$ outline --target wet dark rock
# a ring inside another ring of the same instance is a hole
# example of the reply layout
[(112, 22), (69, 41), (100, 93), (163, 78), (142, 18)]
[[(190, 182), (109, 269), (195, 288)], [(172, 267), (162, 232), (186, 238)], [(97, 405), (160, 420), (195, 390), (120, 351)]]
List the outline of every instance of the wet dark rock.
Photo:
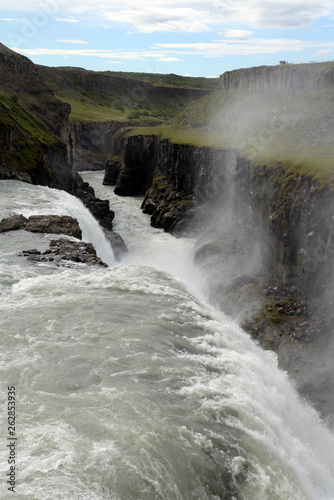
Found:
[(122, 160), (121, 157), (110, 157), (112, 158), (108, 158), (106, 164), (105, 169), (105, 173), (103, 181), (103, 185), (107, 185), (112, 186), (116, 185), (117, 180), (121, 169), (122, 164)]
[(41, 233), (46, 233), (63, 234), (76, 237), (76, 238), (81, 239), (82, 235), (77, 219), (66, 215), (37, 215), (27, 218), (22, 215), (15, 215), (11, 217), (2, 219), (0, 223), (0, 232), (23, 229), (27, 231)]
[(87, 182), (83, 182), (82, 178), (77, 174), (76, 178), (77, 184), (76, 182), (75, 190), (73, 194), (81, 200), (84, 205), (88, 208), (97, 221), (101, 224), (102, 227), (110, 231), (112, 230), (113, 226), (112, 222), (115, 216), (114, 212), (110, 208), (110, 204), (109, 200), (102, 200), (96, 197), (94, 190)]
[(120, 260), (123, 255), (128, 251), (127, 247), (124, 241), (121, 236), (117, 233), (113, 231), (109, 231), (105, 230), (104, 232), (106, 237), (110, 243), (113, 251), (114, 256), (116, 260)]
[(156, 165), (156, 155), (157, 141), (155, 136), (137, 136), (135, 137), (128, 137), (124, 138), (122, 149), (122, 167), (118, 176), (115, 190), (115, 194), (122, 196), (140, 196), (144, 195), (147, 189), (151, 186)]
[(56, 215), (37, 215), (29, 217), (25, 230), (32, 232), (45, 233), (64, 234), (75, 237), (81, 240), (82, 236), (82, 233), (77, 220), (72, 217), (64, 215), (60, 216)]
[(1, 165), (0, 166), (0, 180), (10, 180), (10, 179), (22, 181), (31, 184), (32, 182), (31, 176), (27, 172), (23, 172)]
[(91, 243), (87, 243), (80, 241), (74, 241), (62, 238), (58, 240), (53, 240), (50, 242), (49, 249), (42, 253), (36, 249), (26, 250), (19, 254), (21, 256), (26, 256), (29, 261), (38, 262), (36, 263), (47, 262), (52, 263), (57, 266), (74, 267), (78, 264), (84, 264), (90, 266), (97, 265), (103, 267), (109, 267), (98, 257), (97, 257), (95, 249)]
[(0, 232), (4, 232), (8, 231), (24, 229), (25, 228), (27, 223), (28, 223), (28, 219), (21, 214), (19, 215), (15, 215), (11, 217), (2, 219), (0, 222)]

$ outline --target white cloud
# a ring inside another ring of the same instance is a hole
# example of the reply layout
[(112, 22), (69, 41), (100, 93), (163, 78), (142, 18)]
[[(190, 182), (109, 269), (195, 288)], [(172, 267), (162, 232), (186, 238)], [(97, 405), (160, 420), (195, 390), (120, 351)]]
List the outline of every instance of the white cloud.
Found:
[(87, 44), (87, 42), (82, 40), (70, 39), (59, 39), (55, 41), (59, 42), (73, 44)]
[(95, 57), (108, 59), (134, 60), (144, 60), (148, 58), (156, 58), (156, 59), (168, 57), (168, 52), (160, 49), (138, 51), (126, 50), (121, 50), (117, 51), (97, 49), (63, 49), (41, 48), (31, 49), (11, 47), (11, 50), (29, 56), (27, 57), (46, 56), (70, 56)]
[(252, 31), (246, 30), (230, 29), (225, 32), (224, 36), (227, 38), (235, 39), (240, 40), (245, 40), (250, 38), (252, 34)]
[(333, 48), (328, 48), (330, 49), (323, 49), (319, 50), (314, 54), (314, 58), (321, 58), (328, 55), (329, 54), (333, 51)]
[(0, 21), (4, 22), (8, 22), (13, 23), (23, 22), (23, 20), (15, 18), (0, 18)]
[(157, 59), (162, 62), (179, 62), (180, 60), (179, 58), (175, 57), (164, 57)]
[(259, 0), (254, 2), (253, 8), (249, 10), (249, 26), (253, 28), (299, 28), (311, 26), (314, 21), (323, 16), (330, 14), (330, 10), (326, 8), (325, 4), (334, 2), (317, 1), (313, 0), (295, 0), (292, 2), (289, 0), (282, 0), (282, 3), (275, 0), (269, 0), (263, 1)]
[(329, 51), (334, 50), (334, 41), (330, 42), (309, 41), (294, 39), (278, 38), (280, 39), (270, 39), (252, 38), (247, 40), (236, 40), (228, 39), (220, 40), (210, 43), (184, 43), (156, 44), (149, 49), (143, 50), (129, 50), (123, 49), (119, 50), (83, 49), (62, 49), (40, 48), (33, 49), (13, 48), (11, 49), (29, 57), (44, 56), (68, 56), (91, 57), (107, 59), (109, 63), (118, 64), (122, 61), (143, 61), (149, 59), (154, 59), (163, 62), (177, 62), (187, 57), (220, 58), (224, 56), (238, 55), (247, 56), (262, 56), (268, 54), (276, 54), (294, 52), (302, 52), (306, 50), (313, 50), (317, 51), (317, 57), (327, 54)]
[(8, 8), (8, 0), (0, 0), (0, 7), (4, 10), (24, 10), (34, 12), (42, 11), (52, 12), (54, 16), (58, 16), (57, 20), (62, 20), (66, 22), (76, 22), (70, 18), (81, 16), (96, 22), (112, 22), (127, 26), (136, 31), (151, 33), (160, 31), (197, 33), (207, 31), (214, 28), (236, 28), (240, 26), (247, 29), (266, 28), (287, 28), (310, 27), (317, 20), (324, 16), (333, 16), (334, 10), (334, 0), (204, 0), (145, 0), (115, 0), (111, 1), (103, 0), (74, 0), (70, 2), (63, 0), (31, 0), (13, 0)]
[(57, 22), (61, 22), (74, 23), (78, 23), (79, 21), (78, 19), (72, 18), (66, 18), (54, 17), (54, 20)]
[(272, 54), (283, 52), (288, 52), (303, 51), (309, 49), (325, 49), (334, 48), (334, 42), (305, 41), (296, 39), (288, 39), (284, 38), (276, 39), (265, 39), (254, 38), (242, 41), (230, 40), (221, 40), (211, 43), (187, 43), (155, 44), (154, 48), (169, 51), (170, 54), (185, 55), (193, 55), (205, 57), (220, 57), (228, 55), (249, 55)]
[(208, 23), (208, 15), (206, 11), (197, 11), (191, 8), (174, 8), (158, 6), (155, 4), (151, 6), (145, 5), (138, 9), (129, 8), (118, 12), (106, 12), (106, 18), (114, 22), (119, 22), (127, 26), (131, 26), (135, 29), (145, 33), (152, 33), (157, 31), (176, 32), (187, 32), (196, 33), (210, 30)]

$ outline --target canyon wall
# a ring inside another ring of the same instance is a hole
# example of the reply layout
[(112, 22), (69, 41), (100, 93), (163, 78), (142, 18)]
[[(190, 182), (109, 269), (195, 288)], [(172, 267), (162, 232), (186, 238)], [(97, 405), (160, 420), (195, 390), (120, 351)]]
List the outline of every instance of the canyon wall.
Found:
[(278, 66), (264, 66), (228, 71), (220, 75), (220, 87), (225, 90), (234, 89), (250, 91), (263, 90), (277, 90), (281, 92), (303, 90), (318, 90), (333, 87), (334, 83), (334, 62), (328, 62), (326, 63), (304, 64), (290, 65), (292, 64), (282, 64)]
[(327, 277), (333, 274), (331, 255), (334, 251), (334, 194), (330, 187), (322, 186), (308, 176), (293, 175), (279, 162), (270, 166), (258, 164), (239, 156), (236, 150), (219, 150), (208, 147), (199, 147), (172, 143), (168, 140), (161, 140), (155, 136), (132, 136), (123, 138), (122, 155), (122, 165), (116, 184), (116, 192), (121, 195), (144, 195), (143, 210), (150, 214), (152, 224), (174, 233), (179, 233), (187, 228), (187, 219), (194, 218), (202, 225), (192, 224), (193, 229), (201, 233), (215, 219), (217, 212), (221, 218), (222, 210), (227, 210), (234, 224), (237, 219), (244, 229), (261, 227), (270, 245), (269, 251), (273, 277), (285, 282), (294, 280), (303, 294), (320, 294)]
[(105, 72), (98, 72), (85, 70), (81, 68), (70, 68), (72, 69), (40, 67), (39, 70), (48, 80), (56, 80), (59, 88), (68, 91), (79, 87), (87, 93), (93, 92), (102, 96), (110, 96), (116, 101), (126, 106), (131, 103), (140, 103), (147, 100), (153, 102), (164, 101), (167, 103), (170, 98), (175, 96), (187, 102), (197, 99), (207, 94), (208, 90), (185, 88), (179, 88), (172, 86), (154, 85), (142, 80), (138, 80), (119, 76), (113, 76)]
[(108, 122), (85, 122), (75, 121), (70, 124), (67, 142), (68, 142), (69, 154), (71, 156), (74, 170), (79, 172), (85, 170), (105, 170), (106, 159), (109, 155), (111, 150), (112, 138), (116, 132), (126, 124), (112, 121)]

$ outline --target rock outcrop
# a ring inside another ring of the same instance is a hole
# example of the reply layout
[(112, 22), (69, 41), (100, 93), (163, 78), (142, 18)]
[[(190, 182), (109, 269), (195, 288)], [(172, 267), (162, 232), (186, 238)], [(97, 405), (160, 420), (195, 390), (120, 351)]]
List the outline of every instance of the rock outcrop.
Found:
[(33, 215), (27, 218), (21, 214), (0, 220), (0, 232), (23, 229), (27, 231), (39, 233), (64, 234), (80, 239), (82, 238), (82, 233), (77, 219), (66, 215)]
[(18, 180), (24, 182), (26, 182), (32, 184), (32, 180), (30, 175), (26, 172), (21, 172), (15, 169), (1, 165), (0, 166), (0, 180)]
[(122, 156), (123, 160), (121, 169), (116, 182), (115, 194), (122, 196), (135, 196), (144, 195), (149, 186), (152, 185), (153, 175), (156, 165), (157, 153), (156, 149), (158, 144), (154, 136), (137, 136), (134, 138), (129, 136), (124, 140)]
[(117, 180), (122, 166), (122, 160), (121, 156), (111, 156), (113, 157), (108, 157), (105, 166), (105, 173), (103, 181), (103, 185), (107, 185), (112, 186), (116, 185)]
[(81, 239), (82, 237), (82, 233), (77, 220), (69, 216), (65, 215), (60, 216), (56, 215), (36, 215), (29, 217), (27, 224), (24, 229), (27, 231), (41, 233), (64, 234), (72, 236)]
[(6, 218), (2, 219), (0, 222), (0, 232), (5, 232), (15, 230), (25, 229), (26, 226), (28, 222), (28, 219), (21, 214), (20, 215), (16, 215)]
[(120, 260), (122, 256), (126, 253), (127, 253), (128, 249), (124, 241), (121, 236), (117, 233), (113, 231), (111, 231), (105, 230), (104, 232), (106, 239), (110, 242), (111, 248), (112, 246), (114, 256), (116, 261)]
[(83, 181), (78, 173), (76, 177), (77, 181), (74, 190), (72, 194), (79, 198), (85, 206), (89, 209), (92, 214), (101, 225), (105, 229), (109, 231), (112, 230), (113, 226), (112, 222), (114, 218), (115, 214), (110, 208), (110, 204), (109, 200), (102, 200), (96, 197), (94, 190), (88, 183)]
[(95, 249), (91, 243), (79, 242), (62, 238), (58, 240), (53, 240), (50, 242), (49, 249), (43, 252), (43, 253), (35, 249), (23, 251), (19, 256), (26, 256), (31, 261), (39, 263), (44, 262), (52, 263), (58, 267), (77, 267), (78, 265), (82, 265), (108, 267), (101, 259), (97, 257)]

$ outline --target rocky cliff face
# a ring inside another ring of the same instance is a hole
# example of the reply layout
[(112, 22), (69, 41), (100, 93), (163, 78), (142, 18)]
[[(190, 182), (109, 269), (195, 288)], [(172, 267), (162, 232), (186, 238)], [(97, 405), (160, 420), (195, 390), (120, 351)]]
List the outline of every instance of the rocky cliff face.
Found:
[(220, 77), (220, 84), (223, 89), (227, 90), (232, 88), (235, 89), (251, 91), (271, 90), (278, 90), (283, 92), (301, 90), (316, 90), (328, 88), (334, 86), (334, 63), (330, 62), (326, 63), (303, 64), (297, 65), (283, 64), (279, 66), (263, 66), (224, 72)]
[(134, 137), (126, 137), (123, 142), (122, 151), (122, 164), (120, 172), (118, 176), (115, 190), (115, 194), (122, 196), (131, 196), (144, 195), (146, 191), (152, 183), (154, 170), (156, 166), (157, 154), (156, 150), (158, 142), (154, 136), (138, 136)]
[(0, 44), (0, 75), (1, 87), (9, 92), (17, 90), (35, 95), (43, 92), (52, 95), (52, 93), (39, 73), (37, 68), (29, 59), (14, 52), (9, 49), (2, 44)]
[(69, 145), (69, 153), (72, 159), (74, 169), (77, 171), (90, 170), (104, 170), (106, 159), (110, 153), (113, 136), (117, 130), (124, 127), (124, 123), (112, 122), (80, 122), (78, 121), (70, 124), (68, 143)]
[[(214, 219), (221, 217), (225, 209), (224, 223), (228, 218), (234, 225), (237, 219), (243, 230), (259, 228), (270, 245), (267, 249), (268, 261), (272, 267), (272, 277), (284, 283), (293, 283), (306, 295), (320, 295), (323, 291), (327, 277), (334, 272), (331, 256), (334, 251), (334, 194), (330, 187), (321, 186), (307, 176), (291, 175), (280, 162), (270, 166), (259, 165), (239, 156), (237, 150), (218, 150), (207, 147), (198, 147), (171, 143), (167, 140), (160, 140), (155, 136), (133, 136), (124, 139), (122, 167), (116, 184), (121, 195), (138, 195), (146, 193), (142, 209), (152, 215), (152, 223), (171, 232), (177, 232), (178, 224), (182, 222), (189, 211)], [(174, 224), (170, 225), (170, 217), (174, 217)]]

